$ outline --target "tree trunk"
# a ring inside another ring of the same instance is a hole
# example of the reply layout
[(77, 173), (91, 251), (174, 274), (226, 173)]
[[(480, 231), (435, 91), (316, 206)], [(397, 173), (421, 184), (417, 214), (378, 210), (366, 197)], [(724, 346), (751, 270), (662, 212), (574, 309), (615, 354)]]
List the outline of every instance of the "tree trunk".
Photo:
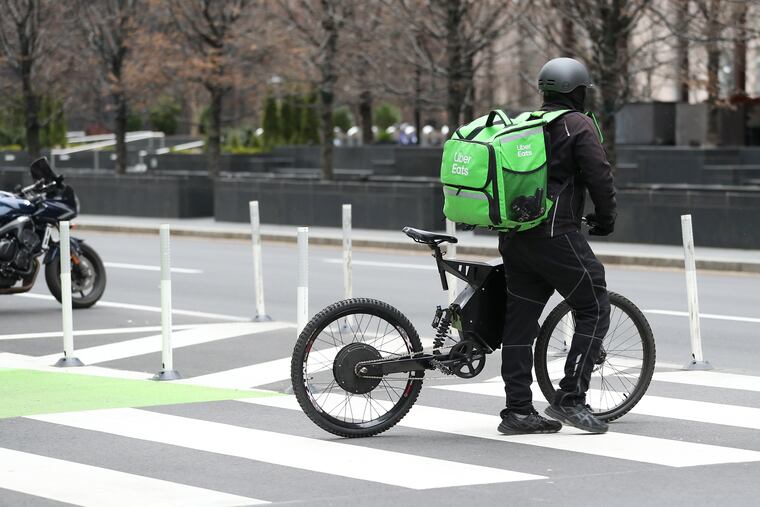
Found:
[(416, 143), (417, 145), (421, 144), (422, 134), (422, 122), (421, 118), (422, 110), (422, 81), (421, 77), (422, 73), (420, 68), (416, 65), (414, 72), (414, 109), (413, 111), (414, 123), (416, 131)]
[(572, 58), (576, 57), (576, 38), (574, 24), (573, 20), (564, 17), (561, 22), (561, 32), (562, 56)]
[(466, 90), (463, 81), (463, 50), (460, 31), (463, 15), (461, 0), (447, 0), (447, 18), (446, 22), (447, 38), (446, 52), (447, 56), (447, 119), (452, 135), (460, 123), (460, 116)]
[[(115, 127), (114, 131), (116, 144), (116, 174), (125, 174), (127, 166), (127, 154), (125, 136), (126, 138), (128, 110), (126, 98), (122, 91), (117, 91), (112, 94), (116, 109), (115, 122)], [(120, 87), (122, 85), (116, 84)]]
[(208, 173), (211, 178), (215, 178), (219, 176), (220, 172), (221, 158), (221, 135), (222, 111), (224, 92), (223, 88), (216, 86), (211, 86), (209, 90), (211, 98), (209, 113), (209, 122), (207, 136)]
[(495, 87), (497, 82), (497, 78), (495, 64), (495, 52), (493, 42), (488, 44), (486, 51), (486, 69), (485, 78), (486, 82), (482, 92), (482, 98), (480, 99), (489, 110), (494, 108), (497, 106), (495, 96)]
[(533, 105), (535, 93), (533, 93), (535, 88), (528, 87), (524, 81), (531, 71), (530, 66), (532, 62), (528, 54), (526, 42), (529, 36), (529, 30), (522, 22), (518, 26), (518, 39), (516, 45), (518, 75), (517, 87), (518, 91), (518, 98), (516, 106), (519, 108), (525, 108)]
[(464, 70), (462, 79), (465, 90), (463, 108), (463, 123), (470, 123), (475, 117), (476, 85), (475, 81), (474, 60), (474, 55), (469, 54), (465, 57), (463, 66)]
[(623, 5), (613, 2), (616, 8), (599, 13), (602, 25), (600, 40), (595, 41), (596, 63), (600, 93), (600, 125), (604, 138), (604, 143), (608, 158), (614, 173), (616, 165), (616, 126), (615, 115), (621, 106), (626, 103), (630, 94), (629, 82), (628, 57), (629, 31), (625, 29), (626, 20), (622, 11)]
[(320, 95), (321, 97), (321, 160), (322, 178), (325, 180), (333, 180), (333, 139), (334, 135), (333, 114), (333, 109), (334, 95), (331, 90), (328, 92), (323, 88)]
[(718, 112), (717, 107), (717, 103), (719, 99), (719, 81), (720, 49), (718, 43), (718, 39), (720, 36), (720, 21), (718, 17), (720, 6), (720, 0), (710, 0), (707, 23), (707, 35), (708, 39), (707, 48), (707, 90), (708, 96), (707, 100), (709, 109), (708, 115), (707, 136), (707, 144), (715, 147), (718, 143), (717, 118)]
[(734, 12), (735, 21), (736, 37), (734, 43), (734, 95), (746, 96), (747, 43), (747, 3), (740, 1), (735, 4), (735, 14)]
[(367, 88), (360, 93), (359, 111), (362, 134), (362, 145), (369, 145), (373, 143), (374, 139), (372, 128), (372, 92)]
[(689, 103), (690, 83), (689, 40), (687, 36), (688, 32), (689, 8), (690, 0), (675, 0), (677, 11), (677, 24), (679, 35), (677, 42), (677, 75), (678, 97), (679, 102)]
[(23, 81), (23, 95), (25, 110), (25, 128), (26, 146), (27, 152), (32, 160), (37, 159), (40, 155), (40, 136), (39, 113), (39, 98), (33, 91), (28, 75)]

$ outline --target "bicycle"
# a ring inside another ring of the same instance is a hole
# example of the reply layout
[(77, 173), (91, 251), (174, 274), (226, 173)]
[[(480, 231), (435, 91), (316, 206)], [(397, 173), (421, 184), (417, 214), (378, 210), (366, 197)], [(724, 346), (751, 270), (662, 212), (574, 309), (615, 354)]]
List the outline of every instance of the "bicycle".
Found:
[[(483, 371), (487, 355), (500, 348), (506, 304), (506, 284), (501, 259), (488, 262), (444, 259), (441, 244), (459, 242), (452, 236), (406, 227), (402, 231), (416, 242), (426, 244), (433, 251), (443, 289), (448, 290), (446, 272), (468, 284), (447, 308), (437, 307), (432, 325), (436, 331), (431, 350), (425, 350), (415, 328), (399, 310), (381, 301), (364, 298), (353, 298), (332, 304), (315, 315), (299, 335), (292, 354), (291, 377), (293, 391), (302, 409), (311, 420), (326, 431), (342, 437), (368, 437), (384, 432), (400, 421), (415, 403), (421, 390), (426, 371), (435, 370), (462, 378), (473, 378)], [(595, 365), (586, 401), (596, 416), (607, 421), (618, 419), (631, 410), (646, 392), (655, 367), (655, 345), (652, 330), (642, 312), (630, 301), (617, 293), (609, 292), (611, 311), (610, 327)], [(574, 320), (570, 307), (563, 301), (549, 313), (540, 329), (535, 346), (535, 370), (537, 383), (546, 399), (551, 401), (564, 372), (565, 359), (573, 336)]]

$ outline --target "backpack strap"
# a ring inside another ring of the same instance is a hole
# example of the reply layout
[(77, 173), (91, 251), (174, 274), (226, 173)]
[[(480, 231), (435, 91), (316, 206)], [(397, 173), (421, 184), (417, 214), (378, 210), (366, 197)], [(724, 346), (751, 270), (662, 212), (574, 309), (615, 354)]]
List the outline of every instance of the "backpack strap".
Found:
[[(534, 113), (530, 113), (544, 119), (547, 124), (552, 122), (564, 115), (574, 110), (566, 109), (565, 110), (547, 111), (539, 111)], [(541, 113), (537, 115), (536, 113)]]
[(512, 121), (504, 111), (500, 110), (492, 110), (487, 117), (485, 122), (483, 125), (473, 128), (464, 139), (467, 140), (472, 140), (480, 134), (484, 129), (491, 128), (497, 125), (502, 125), (507, 126), (512, 124)]
[(495, 124), (495, 119), (498, 117), (505, 126), (511, 124), (512, 122), (509, 118), (507, 114), (502, 110), (495, 109), (490, 112), (486, 121), (485, 126), (486, 128), (491, 127)]
[(599, 124), (595, 116), (592, 111), (587, 111), (585, 114), (591, 118), (596, 128), (600, 143), (603, 144), (604, 142), (604, 137), (599, 125)]

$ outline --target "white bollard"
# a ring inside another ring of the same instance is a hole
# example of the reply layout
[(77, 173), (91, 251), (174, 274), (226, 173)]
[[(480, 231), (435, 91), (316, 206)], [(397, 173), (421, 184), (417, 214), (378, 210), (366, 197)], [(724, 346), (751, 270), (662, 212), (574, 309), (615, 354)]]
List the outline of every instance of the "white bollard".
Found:
[(62, 307), (63, 345), (64, 356), (58, 360), (54, 366), (61, 367), (83, 366), (83, 362), (74, 356), (73, 327), (72, 293), (71, 282), (70, 225), (68, 221), (59, 222), (59, 248), (61, 303)]
[(264, 296), (264, 287), (262, 257), (262, 250), (260, 230), (259, 207), (258, 201), (250, 201), (249, 204), (251, 225), (252, 243), (252, 251), (254, 275), (254, 287), (256, 311), (253, 321), (257, 322), (266, 321), (272, 321), (271, 317), (267, 315), (265, 307)]
[(344, 299), (348, 299), (352, 298), (352, 243), (351, 239), (352, 225), (352, 208), (351, 204), (343, 204), (342, 209), (343, 243), (343, 264), (344, 286)]
[(179, 372), (174, 369), (173, 360), (173, 353), (171, 344), (172, 328), (171, 276), (170, 275), (171, 266), (170, 259), (170, 224), (160, 224), (160, 258), (161, 280), (160, 284), (161, 306), (162, 350), (162, 369), (152, 378), (155, 380), (172, 380), (181, 378)]
[[(449, 304), (454, 302), (458, 294), (458, 279), (452, 275), (447, 274), (448, 280), (448, 288)], [(452, 236), (456, 236), (456, 224), (448, 219), (446, 221), (446, 233)], [(456, 244), (447, 244), (447, 259), (456, 259)]]
[(299, 227), (297, 233), (298, 259), (298, 276), (297, 299), (297, 330), (299, 336), (308, 321), (308, 235), (309, 231), (308, 227)]
[(684, 369), (693, 370), (707, 370), (712, 369), (710, 363), (704, 360), (702, 351), (700, 327), (696, 267), (692, 223), (691, 215), (682, 215), (681, 220), (684, 251), (686, 284), (688, 303), (692, 358), (684, 367)]

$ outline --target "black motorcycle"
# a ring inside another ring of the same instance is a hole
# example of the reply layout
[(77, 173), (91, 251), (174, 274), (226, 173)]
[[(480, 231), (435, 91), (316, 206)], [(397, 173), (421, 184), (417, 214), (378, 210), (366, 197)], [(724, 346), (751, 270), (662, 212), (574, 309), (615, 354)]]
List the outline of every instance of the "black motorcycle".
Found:
[[(45, 278), (51, 294), (60, 302), (61, 294), (59, 243), (52, 235), (58, 231), (58, 222), (71, 220), (78, 215), (80, 207), (78, 198), (71, 187), (63, 183), (63, 176), (55, 174), (44, 157), (32, 163), (30, 170), (34, 183), (26, 187), (17, 187), (13, 193), (0, 191), (0, 294), (11, 294), (27, 292), (33, 287), (41, 266), (39, 258), (43, 258), (42, 263), (45, 267)], [(70, 237), (72, 301), (73, 308), (89, 308), (101, 298), (106, 286), (106, 272), (102, 261), (96, 251), (81, 239)]]

